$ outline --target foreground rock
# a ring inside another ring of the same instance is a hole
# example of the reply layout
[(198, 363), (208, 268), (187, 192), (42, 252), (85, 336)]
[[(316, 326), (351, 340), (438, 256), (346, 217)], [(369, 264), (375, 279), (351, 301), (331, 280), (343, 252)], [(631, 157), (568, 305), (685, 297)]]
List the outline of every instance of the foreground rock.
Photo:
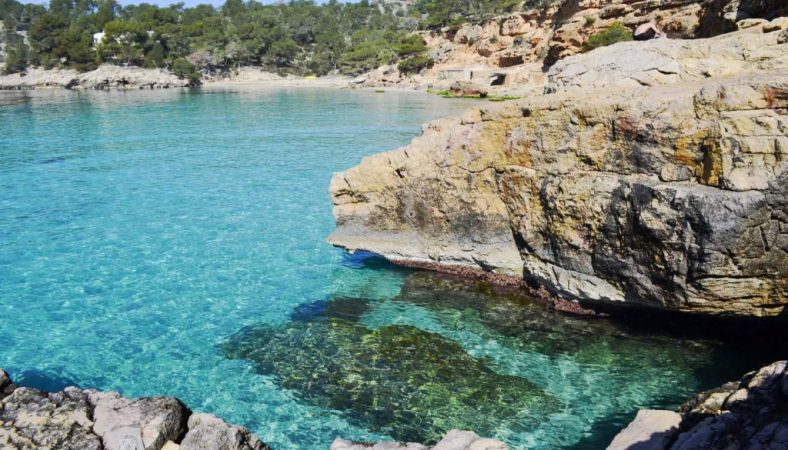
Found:
[[(686, 42), (650, 75), (656, 82), (631, 86), (632, 75), (582, 77), (584, 73), (604, 74), (611, 60), (637, 59), (633, 45), (614, 45), (565, 60), (565, 71), (553, 73), (555, 93), (508, 105), (470, 111), (461, 118), (427, 123), (423, 134), (406, 148), (365, 158), (360, 165), (334, 176), (330, 188), (337, 228), (328, 241), (350, 250), (366, 249), (407, 265), (500, 275), (535, 283), (564, 298), (602, 304), (643, 305), (681, 311), (744, 316), (773, 316), (781, 314), (788, 302), (788, 181), (786, 171), (788, 88), (788, 45), (778, 43), (778, 31), (747, 30), (718, 38)], [(715, 72), (681, 70), (716, 65)], [(664, 73), (670, 64), (678, 71), (676, 76)], [(713, 55), (713, 65), (703, 55)]]
[(415, 443), (381, 442), (376, 444), (356, 443), (338, 438), (331, 444), (330, 450), (506, 450), (507, 446), (503, 442), (493, 439), (479, 437), (477, 434), (470, 431), (452, 430), (447, 433), (445, 437), (432, 447), (428, 447), (421, 444)]
[(667, 449), (678, 450), (726, 448), (752, 448), (775, 449), (788, 448), (788, 375), (786, 371), (787, 361), (778, 361), (755, 372), (748, 373), (738, 382), (728, 383), (715, 390), (702, 393), (680, 408), (680, 414), (669, 411), (640, 411), (634, 421), (613, 440), (608, 450), (640, 449), (659, 450)]
[(209, 414), (193, 414), (175, 397), (149, 397), (130, 400), (116, 393), (69, 387), (62, 392), (46, 393), (31, 388), (14, 387), (4, 370), (0, 369), (0, 448), (69, 448), (89, 450), (140, 450), (177, 449), (263, 450), (269, 448), (244, 428), (228, 424)]
[(68, 69), (51, 70), (31, 69), (25, 73), (0, 76), (0, 90), (21, 90), (52, 87), (75, 89), (149, 89), (179, 87), (186, 87), (190, 85), (188, 80), (182, 79), (163, 69), (147, 69), (136, 67), (122, 67), (111, 65), (102, 65), (96, 70), (83, 73)]

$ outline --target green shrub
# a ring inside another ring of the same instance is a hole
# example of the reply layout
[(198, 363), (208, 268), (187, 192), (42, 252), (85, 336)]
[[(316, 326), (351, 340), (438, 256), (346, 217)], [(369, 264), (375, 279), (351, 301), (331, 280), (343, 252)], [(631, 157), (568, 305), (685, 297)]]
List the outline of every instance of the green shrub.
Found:
[(180, 78), (184, 79), (188, 79), (191, 85), (195, 85), (199, 84), (201, 75), (195, 68), (193, 64), (184, 58), (178, 58), (173, 61), (172, 68), (172, 73)]
[(420, 56), (415, 56), (402, 61), (398, 65), (399, 70), (406, 73), (418, 72), (427, 67), (431, 67), (434, 63), (432, 59), (428, 57), (423, 55), (418, 55)]
[(633, 33), (625, 26), (619, 23), (614, 24), (609, 26), (604, 30), (598, 33), (591, 35), (584, 45), (584, 50), (589, 51), (593, 49), (610, 45), (619, 42), (633, 40)]
[(587, 15), (586, 17), (585, 15), (585, 26), (592, 26), (596, 21), (596, 17), (591, 15)]
[(425, 52), (427, 48), (426, 44), (421, 36), (415, 34), (402, 38), (400, 41), (394, 48), (397, 54), (401, 57)]

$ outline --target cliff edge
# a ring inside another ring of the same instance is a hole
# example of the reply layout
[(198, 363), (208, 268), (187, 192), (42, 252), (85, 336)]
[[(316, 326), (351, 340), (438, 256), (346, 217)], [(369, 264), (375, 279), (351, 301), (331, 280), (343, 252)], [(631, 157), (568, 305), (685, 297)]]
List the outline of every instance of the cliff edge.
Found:
[(434, 121), (408, 147), (362, 159), (362, 164), (334, 176), (329, 187), (337, 228), (328, 241), (351, 251), (365, 249), (404, 264), (495, 274), (543, 286), (562, 298), (605, 304), (635, 304), (680, 311), (743, 316), (774, 316), (782, 314), (788, 301), (788, 220), (786, 158), (788, 147), (788, 46), (784, 18), (712, 39), (623, 42), (564, 59), (549, 72), (548, 93), (515, 103), (469, 111), (460, 118)]

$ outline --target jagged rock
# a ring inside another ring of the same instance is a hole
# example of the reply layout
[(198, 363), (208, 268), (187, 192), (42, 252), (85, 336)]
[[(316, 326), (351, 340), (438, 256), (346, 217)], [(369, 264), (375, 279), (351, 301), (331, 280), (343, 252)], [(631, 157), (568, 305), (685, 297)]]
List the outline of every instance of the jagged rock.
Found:
[[(745, 376), (737, 383), (728, 383), (716, 389), (701, 393), (680, 408), (681, 415), (668, 411), (640, 411), (634, 421), (613, 440), (609, 449), (618, 448), (689, 450), (726, 448), (775, 449), (788, 448), (788, 393), (783, 388), (788, 378), (786, 361), (777, 361)], [(660, 430), (669, 426), (670, 431), (667, 438)], [(639, 427), (643, 432), (633, 437), (632, 430)], [(649, 429), (657, 432), (649, 436)], [(669, 418), (669, 423), (663, 423), (665, 418)], [(678, 433), (673, 429), (678, 426)]]
[[(788, 183), (785, 160), (788, 96), (788, 60), (774, 33), (745, 31), (714, 39), (658, 42), (652, 47), (675, 49), (658, 67), (675, 67), (676, 74), (651, 87), (626, 87), (628, 74), (585, 62), (630, 59), (636, 48), (620, 44), (566, 59), (561, 68), (581, 67), (608, 75), (583, 82), (584, 71), (554, 73), (555, 95), (535, 96), (519, 103), (481, 109), (458, 118), (434, 121), (424, 126), (424, 133), (404, 149), (365, 158), (360, 165), (335, 176), (329, 185), (338, 227), (328, 240), (349, 250), (364, 249), (384, 255), (394, 262), (425, 267), (459, 267), (525, 278), (567, 299), (613, 304), (640, 304), (673, 310), (744, 316), (773, 316), (781, 313), (788, 302), (788, 256), (782, 249), (788, 245), (786, 206)], [(708, 80), (699, 69), (711, 65), (710, 61), (732, 61), (717, 72), (727, 76)]]
[(128, 399), (115, 392), (104, 392), (67, 387), (63, 392), (46, 393), (30, 388), (16, 388), (4, 371), (0, 368), (0, 391), (9, 395), (0, 398), (0, 448), (38, 449), (125, 450), (251, 450), (268, 450), (267, 446), (261, 442), (245, 428), (227, 424), (214, 416), (206, 414), (195, 414), (189, 417), (190, 411), (175, 397), (151, 397)]
[(7, 448), (74, 448), (89, 450), (103, 450), (101, 439), (92, 431), (92, 408), (85, 393), (72, 388), (60, 393), (47, 394), (31, 388), (17, 388), (11, 394), (0, 401), (0, 447)]
[(606, 450), (625, 450), (629, 449), (648, 450), (662, 450), (669, 444), (678, 433), (678, 428), (682, 419), (681, 415), (673, 411), (653, 410), (640, 410), (633, 421), (622, 431), (618, 433)]
[(0, 368), (0, 400), (9, 395), (16, 389), (16, 385), (13, 383), (7, 373)]
[(435, 446), (429, 447), (415, 443), (401, 443), (386, 441), (373, 444), (356, 443), (339, 438), (335, 439), (331, 445), (329, 450), (507, 450), (508, 447), (502, 442), (494, 439), (482, 438), (472, 431), (454, 430), (450, 430)]
[(161, 448), (168, 440), (177, 441), (181, 438), (188, 413), (186, 407), (173, 397), (152, 397), (136, 399), (127, 399), (114, 392), (103, 392), (88, 390), (87, 395), (94, 408), (93, 415), (94, 424), (93, 431), (101, 437), (106, 450), (125, 450), (134, 445), (141, 450), (152, 450)]
[(222, 420), (210, 414), (193, 414), (188, 421), (188, 432), (179, 446), (181, 450), (267, 450), (270, 448), (261, 442), (245, 428), (228, 424)]

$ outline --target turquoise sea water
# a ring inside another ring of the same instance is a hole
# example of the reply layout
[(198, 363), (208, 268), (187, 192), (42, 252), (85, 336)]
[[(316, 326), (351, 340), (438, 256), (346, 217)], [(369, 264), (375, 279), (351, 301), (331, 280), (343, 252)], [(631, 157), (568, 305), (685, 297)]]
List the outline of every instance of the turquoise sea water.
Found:
[(453, 427), (469, 428), (507, 441), (513, 448), (598, 448), (641, 407), (674, 407), (692, 393), (734, 377), (761, 360), (732, 343), (629, 329), (611, 322), (561, 316), (519, 297), (492, 291), (486, 286), (395, 268), (376, 258), (346, 255), (323, 242), (334, 226), (326, 189), (332, 173), (356, 165), (362, 156), (407, 144), (424, 120), (458, 113), (469, 105), (420, 94), (307, 90), (227, 90), (132, 92), (0, 92), (0, 363), (20, 384), (53, 390), (69, 385), (118, 390), (129, 396), (176, 395), (192, 407), (247, 426), (276, 449), (325, 449), (336, 435), (365, 441), (390, 437), (428, 440)]

